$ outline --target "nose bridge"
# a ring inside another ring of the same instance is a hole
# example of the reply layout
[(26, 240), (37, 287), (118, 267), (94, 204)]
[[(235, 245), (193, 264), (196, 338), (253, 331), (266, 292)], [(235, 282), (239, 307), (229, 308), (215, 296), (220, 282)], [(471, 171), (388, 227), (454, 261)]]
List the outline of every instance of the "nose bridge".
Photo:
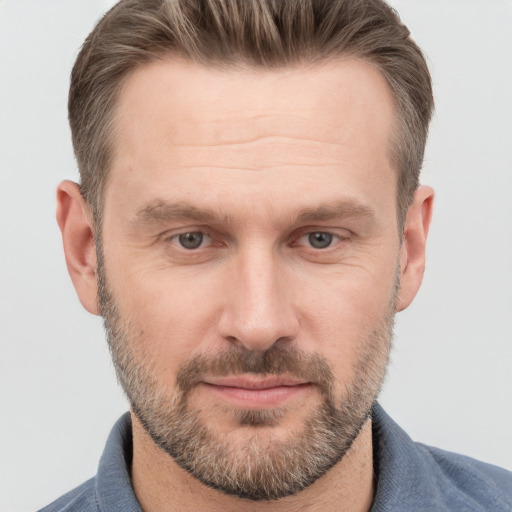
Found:
[(291, 294), (282, 262), (271, 246), (261, 243), (254, 243), (240, 249), (231, 268), (230, 279), (226, 291), (226, 300), (219, 326), (220, 334), (225, 338), (238, 343), (251, 350), (266, 350), (279, 340), (291, 340), (297, 335), (298, 322), (290, 300)]

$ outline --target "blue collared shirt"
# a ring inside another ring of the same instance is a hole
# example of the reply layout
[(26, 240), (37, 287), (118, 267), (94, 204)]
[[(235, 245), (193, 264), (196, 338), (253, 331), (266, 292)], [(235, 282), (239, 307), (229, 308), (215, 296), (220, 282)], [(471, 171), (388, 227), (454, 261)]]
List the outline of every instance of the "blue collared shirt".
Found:
[[(512, 512), (512, 472), (460, 455), (416, 443), (376, 404), (373, 410), (372, 421), (375, 465), (378, 477), (377, 489), (371, 512), (441, 512), (445, 511), (468, 512)], [(124, 414), (112, 429), (101, 458), (96, 476), (44, 508), (39, 512), (142, 512), (133, 490), (129, 476), (132, 454), (131, 420), (129, 414)]]

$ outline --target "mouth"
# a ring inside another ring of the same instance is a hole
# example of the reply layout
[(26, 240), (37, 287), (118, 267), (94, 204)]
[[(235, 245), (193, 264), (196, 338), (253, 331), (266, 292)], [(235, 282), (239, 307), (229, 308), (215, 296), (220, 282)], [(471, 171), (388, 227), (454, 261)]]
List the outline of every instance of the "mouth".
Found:
[(220, 399), (233, 405), (240, 407), (254, 409), (267, 409), (283, 405), (293, 399), (297, 399), (309, 392), (313, 385), (313, 383), (283, 376), (236, 375), (236, 376), (206, 378), (200, 385), (215, 398)]

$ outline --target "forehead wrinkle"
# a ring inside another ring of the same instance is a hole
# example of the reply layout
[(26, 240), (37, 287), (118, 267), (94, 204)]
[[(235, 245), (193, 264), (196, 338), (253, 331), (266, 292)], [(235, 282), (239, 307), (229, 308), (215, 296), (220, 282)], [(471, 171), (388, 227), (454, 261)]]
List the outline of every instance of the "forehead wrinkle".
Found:
[(346, 141), (328, 142), (306, 138), (300, 138), (269, 136), (235, 141), (221, 141), (185, 144), (177, 144), (173, 141), (166, 141), (166, 166), (178, 169), (198, 167), (208, 167), (226, 169), (247, 169), (254, 170), (263, 169), (270, 170), (275, 168), (292, 167), (330, 167), (343, 165), (354, 149)]
[(285, 169), (306, 168), (321, 168), (325, 169), (331, 167), (327, 164), (323, 163), (314, 164), (314, 163), (299, 164), (290, 164), (258, 166), (254, 166), (250, 167), (246, 165), (242, 167), (243, 166), (216, 165), (216, 166), (209, 164), (192, 164), (188, 165), (182, 164), (178, 166), (168, 167), (169, 170), (179, 171), (186, 170), (205, 170), (209, 171), (213, 170), (228, 171), (256, 171), (260, 172), (271, 171), (277, 171)]
[(209, 143), (186, 143), (174, 144), (175, 147), (180, 148), (192, 148), (228, 146), (236, 146), (247, 145), (264, 144), (268, 142), (296, 141), (302, 144), (329, 146), (333, 146), (337, 147), (341, 145), (339, 141), (328, 141), (324, 139), (316, 139), (310, 136), (288, 135), (283, 135), (269, 134), (267, 135), (256, 135), (242, 139), (235, 139), (216, 141)]

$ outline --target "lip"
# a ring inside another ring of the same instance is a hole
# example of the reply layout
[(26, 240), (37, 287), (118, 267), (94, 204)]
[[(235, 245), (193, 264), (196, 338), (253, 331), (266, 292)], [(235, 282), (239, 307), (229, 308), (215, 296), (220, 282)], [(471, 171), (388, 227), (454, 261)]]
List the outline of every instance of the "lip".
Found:
[(306, 381), (285, 376), (273, 375), (263, 377), (256, 375), (232, 375), (234, 376), (214, 377), (205, 378), (203, 382), (216, 386), (242, 388), (250, 390), (260, 390), (284, 386), (285, 387), (290, 387), (309, 383)]
[(241, 376), (213, 377), (205, 379), (202, 383), (203, 387), (214, 397), (239, 407), (255, 409), (263, 409), (277, 407), (299, 396), (311, 389), (312, 383), (297, 379), (284, 376), (264, 376), (266, 377), (247, 375)]

